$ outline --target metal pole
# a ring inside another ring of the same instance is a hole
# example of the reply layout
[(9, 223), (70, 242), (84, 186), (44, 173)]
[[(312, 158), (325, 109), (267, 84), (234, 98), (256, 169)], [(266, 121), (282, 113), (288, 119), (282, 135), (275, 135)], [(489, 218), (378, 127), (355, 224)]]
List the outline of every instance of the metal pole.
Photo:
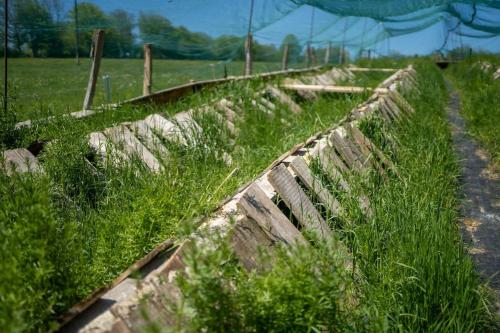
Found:
[(311, 47), (313, 32), (314, 20), (315, 12), (315, 8), (313, 5), (311, 15), (310, 27), (309, 38), (307, 46), (307, 59), (306, 66), (309, 67), (312, 63), (312, 51)]
[(7, 113), (8, 109), (8, 85), (7, 87), (8, 80), (8, 0), (4, 0), (4, 102), (4, 112)]
[(78, 7), (77, 0), (74, 1), (75, 22), (75, 39), (76, 41), (75, 50), (76, 64), (78, 65), (80, 64), (79, 55), (79, 36), (78, 17)]
[(245, 67), (244, 74), (247, 75), (251, 75), (252, 73), (252, 57), (251, 53), (252, 47), (252, 25), (254, 6), (254, 0), (251, 0), (249, 19), (248, 27), (247, 32), (247, 36), (245, 44)]

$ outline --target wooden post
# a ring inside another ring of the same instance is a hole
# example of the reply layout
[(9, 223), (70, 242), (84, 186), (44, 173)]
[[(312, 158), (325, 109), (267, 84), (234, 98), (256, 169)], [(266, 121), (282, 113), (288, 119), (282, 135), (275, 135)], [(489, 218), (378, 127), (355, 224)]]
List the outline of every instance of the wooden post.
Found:
[(371, 49), (368, 49), (368, 58), (370, 61), (371, 57)]
[(329, 42), (326, 49), (325, 54), (325, 58), (324, 62), (326, 66), (330, 61), (331, 46), (331, 42)]
[(247, 38), (245, 42), (245, 69), (244, 74), (248, 76), (252, 74), (252, 54), (251, 56), (252, 50), (252, 34), (248, 32)]
[(288, 43), (284, 45), (283, 53), (282, 64), (282, 70), (287, 70), (288, 68), (288, 59), (289, 47)]
[(224, 72), (223, 77), (226, 78), (228, 77), (227, 64), (225, 63), (223, 65), (224, 67), (223, 68)]
[(92, 105), (93, 97), (94, 97), (96, 84), (98, 77), (101, 61), (103, 49), (104, 39), (104, 30), (100, 29), (96, 29), (94, 32), (92, 44), (93, 44), (91, 53), (92, 57), (92, 65), (89, 80), (85, 97), (83, 105), (83, 110), (90, 110)]
[(340, 53), (340, 64), (344, 64), (346, 60), (345, 57), (345, 47), (346, 46), (342, 45)]
[(152, 69), (153, 71), (152, 64), (152, 45), (150, 44), (144, 44), (143, 48), (144, 50), (144, 72), (143, 91), (143, 95), (146, 96), (151, 94), (152, 90)]

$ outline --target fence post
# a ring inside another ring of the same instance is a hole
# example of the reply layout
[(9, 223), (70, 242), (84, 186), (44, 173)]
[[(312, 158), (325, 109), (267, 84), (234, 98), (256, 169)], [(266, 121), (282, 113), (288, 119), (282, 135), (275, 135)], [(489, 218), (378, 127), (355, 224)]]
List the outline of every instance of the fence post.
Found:
[(150, 44), (144, 44), (143, 48), (144, 50), (144, 72), (143, 91), (143, 96), (150, 95), (152, 91), (152, 45)]
[(100, 67), (103, 49), (104, 39), (104, 30), (100, 29), (96, 29), (93, 34), (92, 49), (91, 55), (92, 57), (92, 65), (89, 80), (85, 97), (83, 105), (83, 110), (90, 110), (95, 92), (96, 83), (97, 81)]
[(282, 65), (282, 70), (287, 70), (288, 68), (288, 60), (289, 46), (287, 42), (284, 46), (283, 52)]
[(252, 74), (252, 34), (248, 32), (247, 38), (245, 42), (245, 70), (244, 74), (247, 76)]
[(325, 60), (324, 62), (326, 66), (330, 61), (331, 46), (331, 42), (329, 42), (325, 52)]

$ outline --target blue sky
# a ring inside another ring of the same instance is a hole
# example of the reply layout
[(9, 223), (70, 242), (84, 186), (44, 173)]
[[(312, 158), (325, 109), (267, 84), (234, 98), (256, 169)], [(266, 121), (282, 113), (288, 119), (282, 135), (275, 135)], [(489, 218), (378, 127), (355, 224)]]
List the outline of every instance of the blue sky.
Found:
[[(175, 25), (182, 25), (193, 31), (204, 32), (214, 37), (225, 34), (245, 36), (248, 24), (249, 0), (149, 0), (145, 1), (135, 0), (86, 0), (97, 4), (104, 10), (108, 12), (118, 8), (134, 13), (141, 11), (162, 15), (169, 19)], [(286, 34), (293, 33), (304, 43), (308, 40), (311, 20), (311, 7), (303, 6), (296, 10), (290, 2), (283, 0), (256, 0), (254, 12), (254, 22), (253, 26), (255, 38), (261, 42), (279, 44)], [(327, 41), (338, 43), (357, 35), (357, 44), (367, 44), (373, 42), (372, 37), (377, 36), (378, 24), (370, 19), (360, 20), (353, 18), (341, 20), (334, 15), (316, 10), (314, 16), (313, 39), (319, 46)], [(389, 51), (408, 55), (417, 54), (427, 54), (434, 51), (441, 46), (445, 35), (446, 27), (443, 22), (438, 22), (432, 26), (417, 32), (388, 39), (384, 37), (369, 47), (379, 54), (385, 54)], [(448, 46), (457, 47), (462, 43), (473, 47), (500, 53), (500, 37), (489, 39), (483, 39), (459, 38), (455, 36), (450, 38)], [(72, 1), (66, 0), (66, 7), (71, 7)], [(355, 48), (351, 47), (350, 51), (355, 52)]]

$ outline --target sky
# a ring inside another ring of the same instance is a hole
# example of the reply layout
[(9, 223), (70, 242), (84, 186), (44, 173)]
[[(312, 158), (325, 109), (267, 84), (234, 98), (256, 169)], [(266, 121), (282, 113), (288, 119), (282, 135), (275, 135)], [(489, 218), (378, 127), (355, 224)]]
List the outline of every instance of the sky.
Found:
[[(375, 54), (384, 55), (388, 53), (397, 53), (408, 55), (432, 53), (442, 45), (447, 29), (446, 23), (440, 21), (420, 31), (388, 38), (382, 31), (383, 26), (371, 19), (360, 19), (355, 17), (341, 18), (316, 8), (312, 13), (312, 8), (306, 5), (298, 8), (289, 0), (255, 0), (252, 29), (256, 40), (263, 43), (280, 45), (286, 34), (294, 33), (302, 43), (306, 44), (311, 34), (311, 21), (313, 22), (312, 35), (313, 45), (322, 46), (329, 41), (336, 45), (344, 44), (348, 40), (353, 40), (355, 45), (346, 45), (352, 53), (356, 53), (360, 45), (373, 50)], [(248, 28), (250, 0), (85, 0), (97, 4), (106, 12), (121, 9), (134, 13), (142, 12), (165, 16), (175, 25), (182, 25), (192, 31), (203, 32), (211, 36), (230, 35), (245, 36)], [(500, 37), (475, 39), (450, 35), (447, 47), (451, 48), (465, 45), (492, 52), (500, 52)], [(480, 13), (496, 24), (500, 19), (500, 11), (493, 13)], [(64, 0), (69, 10), (74, 0)]]

